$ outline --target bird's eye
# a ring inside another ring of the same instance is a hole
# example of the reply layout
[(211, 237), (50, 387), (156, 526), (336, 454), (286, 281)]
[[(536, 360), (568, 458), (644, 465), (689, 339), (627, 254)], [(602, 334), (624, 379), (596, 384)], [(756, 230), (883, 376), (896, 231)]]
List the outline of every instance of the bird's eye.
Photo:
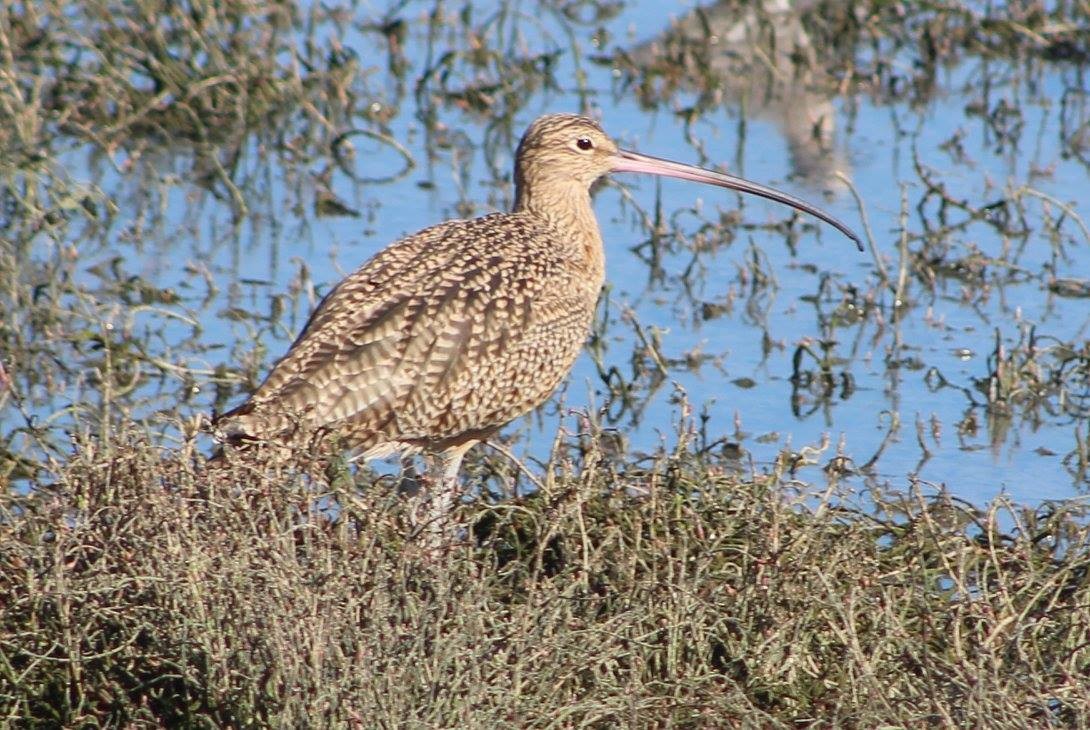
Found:
[(582, 137), (584, 138), (579, 138), (576, 142), (577, 147), (581, 150), (587, 151), (593, 148), (593, 143), (590, 138)]

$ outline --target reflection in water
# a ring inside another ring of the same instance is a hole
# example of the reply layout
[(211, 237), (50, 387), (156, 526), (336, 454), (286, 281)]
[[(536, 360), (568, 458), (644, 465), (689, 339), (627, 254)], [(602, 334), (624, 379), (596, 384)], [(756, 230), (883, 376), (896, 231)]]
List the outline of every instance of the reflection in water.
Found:
[[(1086, 344), (1089, 249), (1082, 190), (1090, 167), (1090, 108), (1086, 4), (1007, 3), (966, 13), (958, 4), (717, 3), (670, 23), (663, 3), (574, 2), (557, 4), (397, 2), (386, 5), (255, 4), (235, 7), (231, 19), (167, 3), (155, 29), (123, 2), (114, 17), (91, 16), (94, 5), (42, 0), (8, 8), (3, 102), (11, 120), (0, 135), (0, 478), (18, 479), (70, 453), (70, 434), (93, 437), (135, 424), (166, 444), (188, 436), (193, 416), (238, 399), (290, 341), (327, 287), (391, 240), (427, 221), (509, 208), (511, 153), (523, 124), (544, 111), (597, 111), (610, 126), (640, 128), (655, 114), (632, 111), (632, 91), (649, 112), (666, 110), (682, 120), (687, 142), (700, 154), (708, 131), (737, 118), (737, 170), (746, 146), (759, 145), (777, 177), (778, 149), (787, 148), (791, 174), (812, 187), (836, 191), (852, 144), (852, 178), (861, 191), (889, 278), (876, 276), (874, 262), (810, 245), (814, 230), (794, 221), (762, 222), (671, 190), (606, 190), (596, 201), (616, 275), (602, 302), (583, 372), (535, 420), (508, 432), (513, 440), (548, 444), (567, 405), (586, 411), (589, 424), (623, 431), (623, 450), (655, 448), (676, 417), (678, 383), (703, 410), (708, 444), (734, 429), (731, 445), (768, 464), (779, 443), (821, 444), (826, 431), (844, 432), (855, 464), (882, 479), (913, 478), (1024, 491), (1018, 497), (1058, 496), (1090, 483), (1090, 346)], [(784, 141), (745, 135), (751, 118), (776, 126)], [(834, 94), (845, 94), (852, 125), (838, 124)], [(622, 245), (644, 238), (630, 255)]]
[(828, 75), (801, 19), (810, 9), (805, 2), (794, 8), (788, 0), (767, 0), (759, 4), (724, 2), (696, 9), (676, 21), (659, 36), (619, 55), (618, 61), (627, 70), (645, 105), (654, 108), (681, 90), (700, 93), (700, 106), (710, 108), (724, 103), (736, 106), (742, 118), (768, 120), (779, 128), (789, 149), (793, 175), (812, 188), (838, 192), (844, 185), (835, 173), (849, 171), (849, 162), (835, 141), (836, 113), (833, 102), (836, 81)]

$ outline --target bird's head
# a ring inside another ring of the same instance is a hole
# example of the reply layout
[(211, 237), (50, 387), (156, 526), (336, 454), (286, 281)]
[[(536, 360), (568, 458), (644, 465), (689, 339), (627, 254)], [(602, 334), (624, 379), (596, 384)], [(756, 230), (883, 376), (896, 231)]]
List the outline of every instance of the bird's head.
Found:
[(528, 128), (519, 145), (516, 157), (516, 182), (521, 186), (577, 185), (587, 190), (596, 179), (614, 170), (614, 159), (619, 151), (618, 147), (594, 120), (583, 116), (568, 114), (550, 114), (538, 118)]
[(551, 198), (564, 199), (573, 194), (585, 196), (593, 182), (604, 175), (614, 172), (635, 172), (678, 178), (717, 186), (759, 196), (788, 205), (825, 221), (852, 239), (861, 251), (862, 246), (860, 237), (845, 224), (816, 206), (784, 192), (735, 176), (621, 149), (602, 129), (598, 123), (587, 117), (568, 114), (551, 114), (539, 118), (532, 123), (521, 140), (516, 157), (516, 207), (532, 207)]

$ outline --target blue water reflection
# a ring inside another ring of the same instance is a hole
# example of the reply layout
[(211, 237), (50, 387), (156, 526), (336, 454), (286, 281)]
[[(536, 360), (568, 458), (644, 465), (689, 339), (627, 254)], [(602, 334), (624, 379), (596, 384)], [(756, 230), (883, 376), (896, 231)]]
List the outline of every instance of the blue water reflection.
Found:
[[(185, 364), (199, 375), (160, 382), (164, 410), (185, 389), (183, 416), (213, 407), (216, 368), (244, 360), (259, 374), (288, 346), (310, 309), (331, 284), (397, 237), (448, 217), (489, 212), (509, 204), (511, 155), (520, 130), (539, 112), (590, 109), (623, 145), (659, 156), (717, 166), (815, 201), (859, 229), (859, 209), (835, 172), (846, 174), (864, 201), (878, 252), (890, 272), (898, 272), (902, 213), (910, 231), (918, 235), (937, 217), (938, 200), (926, 197), (920, 171), (941, 182), (950, 198), (981, 205), (1028, 185), (1017, 212), (1033, 230), (1022, 241), (1004, 235), (987, 220), (961, 224), (963, 212), (948, 210), (948, 247), (977, 254), (984, 273), (978, 282), (942, 275), (930, 286), (913, 277), (906, 307), (895, 321), (891, 295), (875, 279), (875, 263), (834, 230), (773, 204), (679, 182), (621, 177), (597, 192), (596, 207), (607, 247), (606, 336), (595, 349), (604, 365), (628, 374), (641, 336), (657, 335), (669, 375), (640, 407), (638, 420), (613, 408), (603, 420), (637, 450), (653, 451), (667, 441), (677, 418), (676, 383), (707, 417), (706, 432), (739, 442), (753, 468), (765, 470), (781, 451), (830, 444), (799, 477), (821, 481), (820, 467), (840, 449), (860, 467), (884, 447), (870, 472), (854, 479), (907, 487), (911, 477), (940, 484), (967, 500), (982, 502), (1004, 491), (1027, 503), (1074, 496), (1086, 486), (1063, 461), (1088, 431), (1085, 415), (1018, 408), (998, 416), (965, 394), (987, 377), (997, 335), (1010, 348), (1031, 329), (1059, 340), (1086, 340), (1090, 317), (1085, 299), (1056, 296), (1028, 273), (1050, 268), (1054, 277), (1083, 277), (1090, 268), (1090, 243), (1070, 216), (1051, 240), (1044, 224), (1061, 216), (1054, 202), (1079, 203), (1090, 189), (1086, 165), (1065, 152), (1062, 136), (1089, 124), (1077, 69), (1056, 63), (994, 72), (997, 63), (971, 59), (937, 74), (942, 87), (923, 104), (891, 103), (864, 92), (792, 98), (791, 104), (756, 105), (727, 83), (715, 108), (695, 116), (681, 113), (698, 92), (683, 90), (652, 112), (621, 84), (619, 68), (562, 50), (566, 27), (546, 12), (518, 29), (529, 48), (555, 48), (555, 77), (565, 81), (562, 90), (535, 90), (509, 130), (494, 127), (491, 119), (445, 106), (431, 108), (452, 140), (429, 157), (426, 130), (407, 103), (388, 128), (416, 164), (393, 183), (366, 183), (334, 170), (328, 187), (355, 216), (315, 217), (312, 181), (268, 178), (257, 143), (243, 154), (259, 194), (250, 200), (251, 215), (238, 222), (223, 197), (184, 182), (188, 168), (143, 160), (145, 178), (121, 178), (102, 161), (73, 154), (72, 165), (107, 189), (130, 188), (133, 205), (77, 274), (87, 282), (113, 267), (178, 291), (182, 303), (118, 312), (116, 325), (153, 330), (163, 358), (195, 337), (208, 349)], [(609, 399), (597, 363), (585, 353), (563, 391), (563, 414), (553, 405), (509, 429), (527, 435), (514, 451), (543, 459), (566, 412), (591, 410)], [(643, 48), (691, 5), (641, 1), (626, 4), (616, 16), (575, 30), (586, 49)], [(403, 171), (403, 153), (375, 138), (352, 138), (358, 176), (378, 178)], [(790, 379), (801, 343), (815, 351), (828, 339), (836, 388), (823, 390)], [(343, 41), (369, 65), (373, 36), (346, 29)], [(410, 30), (403, 53), (412, 63), (428, 55), (427, 34)], [(644, 215), (665, 217), (664, 244), (649, 247)], [(818, 119), (822, 144), (811, 150), (805, 133)], [(265, 349), (237, 347), (256, 332)], [(1003, 107), (1018, 130), (1000, 128)], [(486, 154), (478, 145), (487, 136), (498, 141)], [(724, 236), (724, 219), (743, 223)], [(269, 316), (276, 307), (288, 307), (284, 318)], [(649, 250), (655, 252), (657, 271), (648, 267)], [(854, 298), (858, 316), (842, 308)], [(150, 188), (161, 191), (141, 206)], [(299, 291), (296, 302), (279, 295)]]

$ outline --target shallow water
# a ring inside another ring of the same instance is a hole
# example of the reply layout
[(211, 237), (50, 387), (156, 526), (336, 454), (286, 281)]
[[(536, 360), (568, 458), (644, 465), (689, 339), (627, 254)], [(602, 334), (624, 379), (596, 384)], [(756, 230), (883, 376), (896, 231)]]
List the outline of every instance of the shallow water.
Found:
[[(416, 164), (405, 174), (402, 153), (365, 135), (352, 137), (356, 175), (390, 182), (355, 182), (334, 166), (311, 166), (311, 176), (284, 176), (257, 141), (246, 147), (238, 172), (251, 214), (235, 227), (229, 200), (190, 184), (191, 170), (169, 154), (139, 160), (143, 176), (121, 176), (99, 156), (77, 148), (65, 159), (73, 176), (85, 177), (112, 193), (120, 207), (114, 226), (68, 242), (38, 240), (35, 255), (49, 261), (65, 245), (80, 245), (75, 281), (82, 285), (132, 276), (180, 295), (180, 302), (152, 302), (134, 316), (131, 302), (88, 312), (87, 317), (145, 337), (156, 356), (186, 368), (140, 384), (152, 397), (137, 413), (156, 423), (238, 403), (247, 385), (214, 386), (216, 368), (258, 379), (300, 329), (310, 308), (331, 284), (398, 236), (450, 217), (487, 213), (509, 203), (511, 156), (519, 134), (537, 114), (552, 111), (590, 111), (625, 146), (659, 156), (726, 169), (813, 200), (863, 233), (859, 208), (835, 172), (842, 172), (861, 195), (879, 256), (896, 284), (902, 230), (927, 263), (908, 267), (906, 304), (898, 309), (872, 258), (828, 226), (771, 203), (679, 181), (622, 176), (596, 193), (596, 207), (607, 247), (607, 289), (601, 302), (605, 331), (578, 363), (557, 401), (507, 430), (520, 436), (514, 452), (544, 459), (559, 423), (577, 429), (570, 412), (594, 412), (635, 451), (652, 451), (671, 440), (683, 390), (713, 448), (741, 448), (740, 470), (766, 470), (781, 451), (811, 452), (798, 477), (816, 482), (838, 451), (858, 469), (849, 479), (901, 488), (921, 479), (978, 504), (1004, 491), (1023, 503), (1077, 496), (1090, 484), (1072, 454), (1090, 430), (1090, 375), (1066, 376), (1063, 393), (996, 400), (975, 386), (994, 373), (997, 338), (1006, 352), (1020, 352), (1035, 327), (1037, 361), (1054, 368), (1056, 344), (1085, 347), (1090, 317), (1087, 298), (1050, 293), (1052, 279), (1085, 280), (1090, 268), (1090, 241), (1073, 215), (1065, 215), (1056, 200), (1086, 214), (1090, 124), (1083, 66), (1030, 58), (984, 61), (970, 54), (935, 72), (927, 92), (890, 93), (876, 86), (841, 84), (841, 94), (809, 90), (816, 80), (786, 81), (765, 101), (768, 83), (715, 69), (717, 57), (745, 57), (746, 20), (719, 17), (708, 68), (686, 72), (676, 87), (631, 71), (652, 66), (656, 43), (674, 18), (685, 18), (692, 5), (641, 1), (612, 7), (616, 14), (588, 23), (593, 6), (569, 7), (582, 21), (532, 5), (474, 6), (471, 25), (481, 30), (481, 42), (519, 55), (550, 54), (549, 72), (559, 88), (520, 86), (485, 62), (450, 66), (446, 88), (433, 80), (411, 96), (397, 86), (373, 33), (343, 28), (342, 40), (376, 76), (374, 110), (397, 100), (387, 129)], [(407, 23), (402, 49), (410, 80), (452, 40), (427, 34), (426, 15), (440, 5), (390, 8)], [(28, 407), (45, 419), (54, 408), (97, 401), (96, 387), (75, 378), (69, 388)], [(315, 216), (314, 192), (324, 186), (359, 217)], [(627, 406), (605, 383), (595, 358), (633, 384)], [(481, 100), (439, 93), (458, 86), (492, 89), (492, 107), (473, 111)], [(971, 221), (955, 202), (974, 210), (1005, 199), (993, 212), (1015, 222)], [(910, 57), (892, 57), (893, 77), (907, 85), (918, 75)], [(658, 341), (666, 377), (643, 351), (638, 331)], [(828, 384), (802, 344), (819, 355), (825, 342), (831, 359)], [(356, 20), (389, 20), (385, 8), (360, 7)], [(923, 174), (945, 187), (947, 203), (928, 193)], [(24, 418), (8, 409), (0, 423), (8, 431)], [(635, 89), (648, 80), (661, 91), (639, 98)], [(921, 233), (939, 228), (943, 213), (950, 229), (922, 241)], [(661, 216), (657, 239), (644, 225)]]

